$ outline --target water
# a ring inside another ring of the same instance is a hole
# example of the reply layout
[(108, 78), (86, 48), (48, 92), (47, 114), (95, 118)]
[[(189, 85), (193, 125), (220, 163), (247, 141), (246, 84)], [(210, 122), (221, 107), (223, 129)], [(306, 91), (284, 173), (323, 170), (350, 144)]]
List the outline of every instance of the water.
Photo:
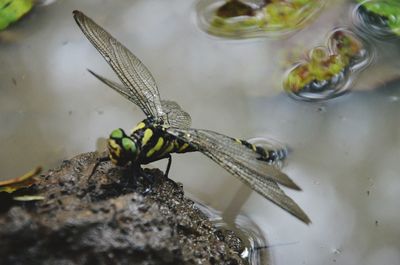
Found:
[[(385, 40), (396, 38), (400, 33), (400, 5), (397, 1), (389, 0), (368, 0), (366, 1), (358, 1), (361, 3), (355, 7), (353, 12), (353, 16), (355, 24), (359, 30), (368, 35), (378, 39), (387, 39)], [(381, 16), (374, 16), (372, 12), (379, 14)]]
[(294, 64), (296, 65), (288, 70), (283, 79), (283, 88), (292, 98), (308, 101), (322, 101), (334, 98), (342, 95), (347, 92), (355, 81), (359, 73), (371, 64), (374, 58), (374, 49), (365, 41), (359, 37), (351, 30), (344, 28), (336, 28), (330, 33), (325, 46), (318, 46), (311, 49), (306, 59)]
[(290, 34), (299, 29), (303, 28), (307, 25), (316, 17), (323, 6), (326, 0), (302, 1), (277, 1), (267, 4), (263, 1), (257, 0), (250, 0), (241, 2), (235, 1), (228, 3), (222, 0), (199, 0), (196, 9), (198, 14), (197, 19), (198, 24), (201, 29), (213, 35), (223, 37), (238, 39), (261, 37), (278, 37)]
[(231, 248), (235, 250), (238, 254), (250, 264), (258, 265), (265, 264), (270, 264), (270, 260), (267, 251), (268, 247), (267, 241), (259, 227), (251, 220), (247, 217), (243, 215), (236, 216), (232, 223), (227, 223), (224, 219), (223, 213), (212, 208), (202, 203), (198, 202), (195, 204), (203, 213), (207, 215), (210, 220), (217, 229), (226, 239), (229, 235), (229, 231), (234, 231), (238, 238), (235, 238)]
[[(398, 179), (400, 150), (400, 102), (399, 63), (400, 51), (396, 38), (369, 40), (375, 48), (376, 60), (359, 74), (348, 93), (327, 101), (311, 103), (292, 99), (283, 91), (282, 80), (287, 69), (308, 51), (326, 43), (327, 37), (334, 28), (343, 27), (354, 29), (352, 18), (355, 2), (342, 1), (328, 1), (317, 17), (304, 29), (282, 39), (258, 39), (235, 41), (209, 36), (198, 27), (195, 13), (197, 2), (184, 0), (88, 1), (69, 0), (38, 7), (18, 24), (0, 34), (0, 136), (2, 147), (0, 154), (0, 174), (4, 179), (18, 176), (39, 165), (50, 168), (79, 153), (104, 148), (104, 140), (113, 129), (121, 127), (128, 130), (145, 117), (138, 108), (100, 83), (87, 72), (87, 68), (112, 79), (116, 79), (106, 63), (84, 37), (72, 19), (72, 9), (82, 10), (107, 29), (138, 56), (153, 73), (163, 98), (177, 101), (192, 117), (194, 128), (205, 128), (243, 139), (272, 137), (290, 148), (283, 169), (304, 191), (286, 191), (310, 216), (313, 224), (306, 226), (246, 187), (228, 173), (201, 154), (174, 155), (170, 175), (175, 180), (183, 183), (187, 192), (223, 214), (225, 222), (234, 223), (239, 214), (245, 215), (260, 228), (268, 246), (270, 264), (400, 264), (400, 242), (398, 204), (400, 197), (400, 184)], [(165, 160), (151, 165), (165, 168)]]
[(282, 169), (285, 164), (285, 162), (290, 150), (290, 148), (284, 144), (270, 137), (266, 138), (267, 137), (258, 137), (247, 140), (250, 143), (261, 147), (265, 150), (268, 150), (269, 157), (271, 158), (269, 163), (279, 169)]

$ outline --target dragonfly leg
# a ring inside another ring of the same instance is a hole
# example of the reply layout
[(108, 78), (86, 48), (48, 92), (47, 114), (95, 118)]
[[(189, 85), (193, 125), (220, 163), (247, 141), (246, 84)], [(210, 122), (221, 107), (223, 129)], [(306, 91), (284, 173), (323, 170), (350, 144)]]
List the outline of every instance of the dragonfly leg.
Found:
[(171, 154), (169, 154), (167, 155), (168, 161), (168, 162), (166, 170), (164, 175), (168, 180), (168, 176), (172, 160)]
[(164, 175), (167, 181), (173, 184), (173, 186), (179, 190), (180, 189), (181, 189), (180, 185), (179, 185), (174, 181), (168, 177), (169, 172), (172, 160), (172, 158), (171, 154), (167, 154), (169, 155), (165, 157), (168, 158), (168, 162), (166, 170)]
[(90, 174), (88, 178), (90, 179), (97, 169), (99, 165), (103, 162), (110, 161), (110, 157), (108, 156), (103, 156), (105, 157), (100, 157), (96, 159), (96, 162), (92, 169)]
[(142, 176), (144, 180), (151, 186), (155, 183), (155, 179), (153, 175), (149, 173), (146, 173), (142, 168), (142, 171), (140, 172), (141, 178)]
[[(136, 189), (139, 185), (143, 187), (144, 189), (143, 194), (147, 194), (150, 190), (151, 192), (151, 188), (155, 182), (155, 178), (154, 177), (151, 173), (147, 173), (141, 166), (142, 165), (138, 164), (134, 163), (135, 164), (131, 164), (131, 170), (128, 171), (137, 173), (132, 175), (134, 175), (134, 186)], [(139, 178), (141, 178), (143, 180), (141, 184), (139, 184)]]

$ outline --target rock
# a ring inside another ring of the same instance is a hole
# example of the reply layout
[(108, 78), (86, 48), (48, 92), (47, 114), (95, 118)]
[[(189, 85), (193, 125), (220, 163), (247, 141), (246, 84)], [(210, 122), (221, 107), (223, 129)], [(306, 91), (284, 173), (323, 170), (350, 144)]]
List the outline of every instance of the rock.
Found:
[(220, 232), (196, 206), (192, 200), (185, 198), (182, 186), (164, 177), (162, 172), (156, 169), (145, 169), (146, 178), (142, 177), (127, 168), (114, 167), (109, 161), (103, 162), (94, 170), (96, 163), (101, 155), (97, 153), (86, 153), (69, 160), (64, 161), (58, 169), (51, 170), (40, 177), (35, 185), (29, 188), (30, 192), (44, 196), (45, 200), (33, 202), (9, 202), (2, 205), (0, 215), (0, 248), (1, 264), (139, 264), (143, 265), (162, 264), (248, 264), (240, 256), (240, 239), (230, 232), (228, 237), (222, 236)]

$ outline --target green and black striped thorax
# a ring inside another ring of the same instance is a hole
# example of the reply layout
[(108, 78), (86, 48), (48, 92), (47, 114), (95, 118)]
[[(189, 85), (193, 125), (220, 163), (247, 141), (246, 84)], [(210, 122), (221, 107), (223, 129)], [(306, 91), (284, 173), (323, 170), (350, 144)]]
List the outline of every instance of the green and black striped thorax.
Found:
[(198, 150), (194, 147), (170, 134), (166, 133), (166, 126), (154, 123), (153, 119), (145, 119), (132, 129), (131, 133), (129, 136), (121, 129), (117, 129), (112, 132), (108, 140), (108, 148), (110, 152), (110, 157), (115, 164), (120, 165), (125, 165), (129, 162), (132, 162), (140, 164), (145, 164), (168, 157), (172, 153), (182, 153), (196, 151)]

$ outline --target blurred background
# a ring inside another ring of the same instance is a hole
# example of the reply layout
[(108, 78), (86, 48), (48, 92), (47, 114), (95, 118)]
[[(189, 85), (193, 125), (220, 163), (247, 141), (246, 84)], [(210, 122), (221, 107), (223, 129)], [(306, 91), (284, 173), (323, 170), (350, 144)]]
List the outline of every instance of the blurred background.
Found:
[[(336, 27), (352, 27), (352, 11), (356, 3), (352, 1), (328, 1), (315, 19), (304, 29), (280, 39), (262, 38), (243, 40), (228, 40), (208, 35), (197, 26), (196, 1), (180, 0), (107, 0), (60, 1), (37, 4), (25, 17), (0, 33), (0, 175), (2, 179), (17, 177), (39, 164), (49, 169), (80, 153), (105, 149), (105, 140), (113, 129), (121, 127), (128, 130), (145, 117), (141, 110), (101, 83), (87, 72), (88, 68), (111, 79), (117, 79), (107, 64), (82, 34), (72, 17), (72, 11), (78, 8), (111, 33), (141, 59), (156, 79), (162, 98), (176, 100), (192, 117), (194, 128), (205, 128), (239, 138), (270, 137), (288, 145), (292, 151), (283, 170), (303, 188), (302, 192), (286, 191), (310, 216), (313, 223), (308, 227), (249, 189), (202, 154), (174, 155), (170, 175), (173, 180), (183, 183), (188, 195), (221, 211), (226, 218), (232, 220), (240, 213), (249, 217), (261, 228), (270, 246), (271, 264), (283, 265), (300, 264), (400, 264), (400, 216), (398, 204), (400, 200), (400, 59), (399, 41), (395, 40), (371, 40), (375, 49), (375, 63), (358, 75), (351, 92), (335, 99), (323, 102), (311, 103), (292, 99), (282, 90), (282, 77), (291, 63), (312, 48), (326, 43), (326, 36)], [(166, 164), (163, 160), (151, 165), (164, 169)]]

